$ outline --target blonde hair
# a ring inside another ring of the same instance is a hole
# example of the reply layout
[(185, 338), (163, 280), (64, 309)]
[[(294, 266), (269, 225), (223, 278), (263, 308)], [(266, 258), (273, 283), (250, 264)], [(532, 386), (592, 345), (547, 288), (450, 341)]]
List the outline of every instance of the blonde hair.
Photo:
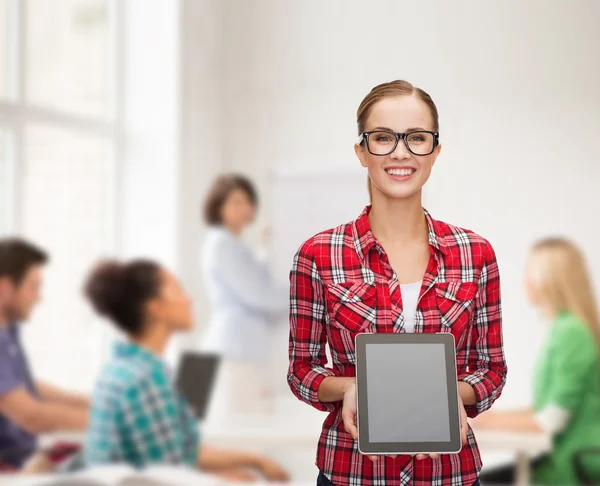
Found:
[(594, 336), (598, 347), (600, 348), (600, 324), (592, 286), (584, 256), (574, 243), (565, 238), (559, 237), (550, 237), (539, 241), (533, 246), (532, 250), (534, 277), (538, 288), (545, 302), (554, 312), (567, 311), (573, 314), (588, 325)]
[[(357, 125), (359, 137), (365, 130), (366, 124), (372, 108), (378, 101), (387, 98), (402, 96), (414, 96), (425, 103), (430, 112), (433, 126), (433, 131), (439, 132), (439, 119), (437, 107), (428, 93), (406, 81), (402, 80), (397, 80), (381, 84), (373, 88), (362, 101), (357, 111)], [(368, 178), (368, 187), (369, 197), (372, 201), (372, 190), (370, 178)]]

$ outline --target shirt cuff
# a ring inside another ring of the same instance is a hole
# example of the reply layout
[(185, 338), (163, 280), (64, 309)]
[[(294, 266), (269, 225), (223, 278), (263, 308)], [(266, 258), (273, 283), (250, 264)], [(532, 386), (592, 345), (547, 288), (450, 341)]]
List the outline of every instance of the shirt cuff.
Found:
[(0, 397), (16, 389), (21, 388), (26, 388), (26, 384), (20, 381), (11, 379), (12, 380), (0, 380)]
[(564, 431), (571, 417), (571, 412), (553, 403), (547, 405), (540, 411), (535, 414), (535, 419), (537, 423), (543, 431), (549, 434), (554, 435)]
[(474, 405), (465, 406), (465, 410), (467, 413), (468, 417), (473, 418), (490, 408), (492, 404), (489, 391), (485, 383), (485, 377), (481, 376), (481, 374), (469, 374), (460, 378), (460, 380), (472, 386), (476, 396), (476, 404)]
[(297, 390), (297, 396), (303, 401), (309, 404), (318, 410), (330, 412), (336, 409), (335, 403), (320, 402), (318, 395), (318, 390), (323, 380), (328, 377), (333, 377), (337, 376), (333, 370), (320, 366), (313, 366), (307, 374), (299, 382), (293, 375), (290, 383), (297, 381), (296, 392)]

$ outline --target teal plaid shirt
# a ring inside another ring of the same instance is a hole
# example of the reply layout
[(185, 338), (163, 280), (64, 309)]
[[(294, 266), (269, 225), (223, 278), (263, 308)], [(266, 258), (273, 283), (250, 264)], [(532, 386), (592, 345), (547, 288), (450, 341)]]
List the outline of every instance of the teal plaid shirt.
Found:
[(98, 382), (92, 399), (91, 416), (85, 447), (85, 461), (88, 466), (123, 462), (138, 467), (159, 463), (196, 465), (199, 445), (198, 425), (189, 406), (174, 388), (167, 365), (159, 358), (148, 351), (132, 343), (120, 343), (115, 346), (113, 358), (105, 367)]

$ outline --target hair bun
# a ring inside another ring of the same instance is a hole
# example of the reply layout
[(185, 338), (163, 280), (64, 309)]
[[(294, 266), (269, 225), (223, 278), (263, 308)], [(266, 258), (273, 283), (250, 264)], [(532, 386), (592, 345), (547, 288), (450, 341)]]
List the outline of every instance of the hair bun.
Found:
[(101, 315), (111, 318), (113, 317), (121, 299), (123, 287), (126, 276), (126, 267), (117, 261), (111, 260), (100, 263), (96, 266), (89, 275), (85, 285), (84, 292), (94, 308)]

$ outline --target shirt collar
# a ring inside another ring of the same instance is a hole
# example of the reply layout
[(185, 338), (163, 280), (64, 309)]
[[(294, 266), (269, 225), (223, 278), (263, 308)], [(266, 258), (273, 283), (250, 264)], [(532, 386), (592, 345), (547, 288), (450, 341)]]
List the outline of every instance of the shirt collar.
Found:
[[(383, 249), (372, 233), (368, 217), (372, 206), (368, 205), (363, 211), (359, 217), (352, 223), (352, 230), (354, 242), (357, 252), (365, 260), (369, 252), (373, 248), (377, 249), (380, 253), (384, 253)], [(432, 218), (428, 211), (423, 208), (424, 213), (426, 217), (428, 228), (429, 244), (437, 250), (445, 254), (447, 253), (447, 244), (439, 226), (439, 222)]]
[(164, 367), (165, 365), (164, 361), (158, 356), (135, 343), (131, 342), (119, 342), (114, 345), (114, 356), (120, 358), (135, 358), (151, 365), (160, 367)]
[(426, 217), (428, 227), (429, 239), (429, 244), (436, 249), (444, 254), (448, 254), (448, 249), (445, 235), (443, 234), (442, 229), (438, 221), (431, 217), (430, 213), (424, 208), (423, 209), (424, 213)]

